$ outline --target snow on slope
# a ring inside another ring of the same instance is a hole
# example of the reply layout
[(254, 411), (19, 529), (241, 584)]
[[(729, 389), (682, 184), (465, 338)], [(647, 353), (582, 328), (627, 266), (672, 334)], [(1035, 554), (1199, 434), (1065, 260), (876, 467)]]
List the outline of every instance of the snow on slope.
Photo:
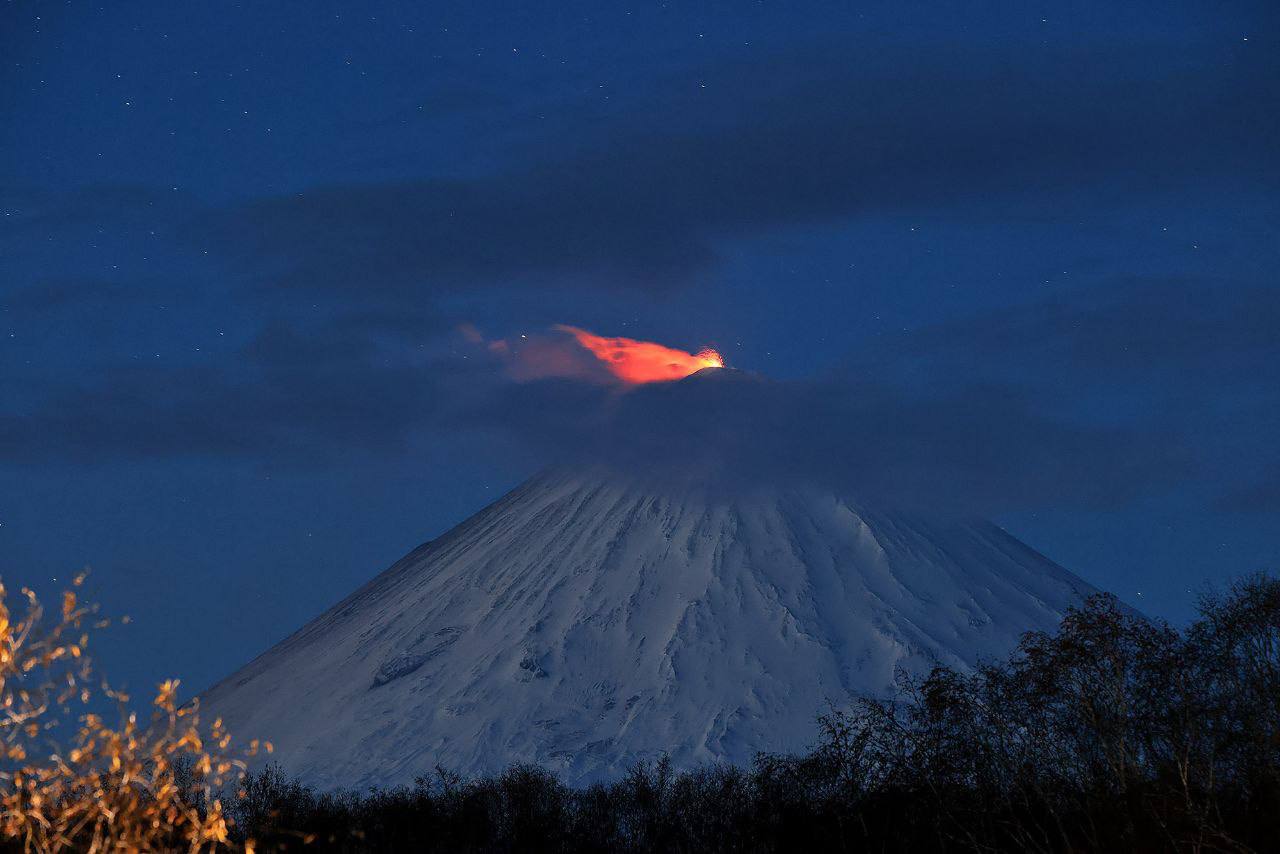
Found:
[(656, 492), (593, 470), (539, 475), (435, 541), (420, 547), (341, 603), (203, 695), (204, 712), (224, 717), (234, 734), (273, 740), (285, 769), (320, 787), (406, 783), (440, 765), (468, 774), (498, 771), (517, 761), (535, 761), (577, 784), (617, 775), (634, 761), (668, 752), (678, 767), (714, 760), (748, 763), (756, 752), (803, 749), (815, 736), (815, 715), (852, 692), (884, 692), (900, 666), (919, 672), (939, 662), (962, 667), (1009, 652), (1024, 630), (1055, 627), (1062, 610), (1094, 589), (989, 523), (939, 523), (862, 509), (829, 493), (783, 490), (712, 500), (693, 491)]

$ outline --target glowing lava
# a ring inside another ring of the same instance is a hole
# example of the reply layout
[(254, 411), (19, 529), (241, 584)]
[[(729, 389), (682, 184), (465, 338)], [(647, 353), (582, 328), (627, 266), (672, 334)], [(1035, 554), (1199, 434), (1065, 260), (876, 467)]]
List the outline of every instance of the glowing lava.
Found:
[(580, 345), (589, 351), (615, 376), (625, 382), (633, 384), (677, 380), (703, 369), (724, 367), (723, 358), (715, 350), (705, 349), (695, 354), (658, 344), (621, 337), (603, 337), (572, 326), (560, 325), (555, 329), (571, 334)]

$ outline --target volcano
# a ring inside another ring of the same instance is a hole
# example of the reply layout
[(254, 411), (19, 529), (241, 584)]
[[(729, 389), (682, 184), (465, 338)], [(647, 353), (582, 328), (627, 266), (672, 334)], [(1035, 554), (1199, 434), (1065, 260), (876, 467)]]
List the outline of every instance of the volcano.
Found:
[(1095, 589), (991, 523), (931, 519), (872, 509), (825, 489), (754, 489), (720, 495), (690, 487), (666, 489), (603, 469), (590, 467), (543, 472), (440, 537), (419, 547), (343, 601), (202, 695), (204, 714), (223, 717), (233, 733), (272, 740), (283, 769), (318, 787), (406, 784), (440, 766), (468, 775), (501, 771), (515, 762), (536, 762), (574, 784), (620, 776), (630, 764), (667, 753), (678, 768), (714, 761), (749, 763), (758, 751), (803, 750), (816, 737), (815, 715), (855, 694), (885, 694), (900, 668), (919, 674), (939, 663), (963, 669), (1009, 652), (1025, 631), (1054, 628), (1065, 610)]

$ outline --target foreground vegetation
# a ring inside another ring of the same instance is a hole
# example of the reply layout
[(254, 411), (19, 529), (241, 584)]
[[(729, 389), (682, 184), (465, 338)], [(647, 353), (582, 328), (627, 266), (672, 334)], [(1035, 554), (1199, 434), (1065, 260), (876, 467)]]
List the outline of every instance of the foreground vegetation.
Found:
[(313, 846), (342, 851), (782, 851), (794, 850), (955, 851), (1262, 851), (1280, 846), (1280, 582), (1258, 575), (1202, 602), (1200, 618), (1183, 632), (1132, 614), (1108, 596), (1098, 596), (1067, 615), (1056, 635), (1030, 634), (1011, 658), (967, 675), (943, 668), (920, 680), (902, 679), (896, 698), (864, 699), (820, 718), (820, 744), (807, 756), (760, 756), (751, 768), (715, 767), (675, 774), (665, 762), (637, 767), (621, 781), (575, 791), (538, 768), (515, 767), (499, 777), (465, 782), (443, 771), (411, 788), (366, 793), (317, 794), (270, 769), (249, 778), (233, 811), (240, 829), (265, 848)]
[[(1112, 597), (1097, 596), (1067, 615), (1056, 634), (1030, 634), (1010, 658), (965, 675), (942, 667), (923, 679), (902, 678), (894, 698), (861, 700), (821, 716), (817, 747), (804, 756), (761, 755), (749, 769), (719, 766), (676, 774), (667, 762), (637, 766), (619, 782), (574, 790), (534, 767), (515, 767), (495, 779), (463, 780), (443, 770), (412, 787), (363, 793), (318, 793), (288, 779), (275, 767), (246, 776), (219, 721), (202, 728), (193, 707), (174, 703), (174, 682), (161, 686), (149, 724), (124, 711), (117, 727), (86, 711), (92, 686), (85, 648), (91, 613), (69, 592), (48, 628), (33, 595), (23, 618), (11, 618), (0, 587), (0, 827), (5, 849), (37, 851), (225, 850), (440, 851), (1044, 851), (1265, 851), (1280, 843), (1280, 580), (1255, 575), (1202, 602), (1200, 617), (1182, 632), (1126, 611)], [(57, 747), (58, 725), (73, 719), (68, 745)]]
[[(129, 696), (114, 690), (93, 670), (87, 653), (90, 630), (105, 628), (108, 622), (97, 617), (95, 607), (82, 604), (76, 592), (84, 580), (82, 575), (62, 594), (59, 612), (48, 618), (33, 590), (21, 590), (22, 613), (11, 612), (6, 589), (0, 583), (0, 839), (6, 849), (39, 852), (79, 851), (214, 850), (228, 843), (232, 821), (224, 812), (224, 790), (244, 777), (245, 759), (257, 753), (260, 745), (254, 741), (240, 758), (228, 752), (232, 740), (219, 721), (202, 727), (195, 705), (179, 706), (176, 680), (159, 685), (148, 715), (141, 717), (129, 709)], [(117, 722), (113, 724), (96, 708), (104, 704), (118, 706)], [(251, 851), (252, 845), (242, 840), (240, 847)]]

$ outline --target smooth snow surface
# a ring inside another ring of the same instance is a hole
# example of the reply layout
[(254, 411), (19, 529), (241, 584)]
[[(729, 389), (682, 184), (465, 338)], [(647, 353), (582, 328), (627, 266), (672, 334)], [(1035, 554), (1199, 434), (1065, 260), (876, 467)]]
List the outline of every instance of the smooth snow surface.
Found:
[(855, 692), (884, 693), (899, 667), (925, 672), (934, 661), (961, 667), (1006, 654), (1026, 630), (1054, 628), (1063, 610), (1094, 589), (990, 523), (939, 523), (861, 508), (828, 493), (784, 490), (717, 499), (680, 489), (667, 494), (593, 471), (539, 475), (436, 540), (422, 546), (323, 615), (203, 695), (203, 713), (222, 716), (236, 736), (271, 739), (284, 769), (322, 788), (406, 783), (440, 765), (468, 775), (499, 771), (516, 762), (538, 762), (574, 784), (614, 777), (635, 761), (668, 752), (678, 768), (712, 760), (749, 763), (757, 751), (803, 750), (816, 737), (815, 715)]

